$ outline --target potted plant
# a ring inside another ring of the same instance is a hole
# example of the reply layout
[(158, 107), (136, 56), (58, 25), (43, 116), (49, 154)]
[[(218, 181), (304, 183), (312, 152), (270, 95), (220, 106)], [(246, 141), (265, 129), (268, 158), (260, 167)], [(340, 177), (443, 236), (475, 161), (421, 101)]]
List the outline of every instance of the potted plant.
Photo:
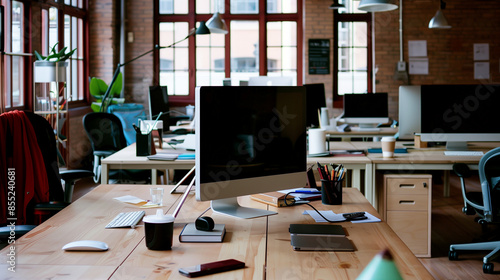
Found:
[[(102, 100), (104, 95), (108, 88), (108, 85), (101, 79), (93, 77), (90, 82), (89, 89), (92, 96), (94, 97), (96, 101), (91, 103), (91, 107), (94, 112), (101, 112)], [(122, 73), (120, 72), (117, 77), (116, 81), (113, 85), (110, 91), (109, 95), (107, 99), (107, 104), (119, 104), (124, 103), (125, 98), (118, 98), (122, 90)], [(103, 112), (107, 110), (107, 108), (103, 108)]]
[(56, 50), (58, 43), (56, 43), (51, 49), (48, 56), (41, 56), (35, 49), (34, 53), (37, 59), (34, 64), (34, 83), (46, 83), (55, 81), (58, 82), (66, 82), (66, 70), (68, 63), (66, 60), (71, 57), (76, 50), (76, 48), (66, 53), (67, 47), (65, 47), (58, 52)]

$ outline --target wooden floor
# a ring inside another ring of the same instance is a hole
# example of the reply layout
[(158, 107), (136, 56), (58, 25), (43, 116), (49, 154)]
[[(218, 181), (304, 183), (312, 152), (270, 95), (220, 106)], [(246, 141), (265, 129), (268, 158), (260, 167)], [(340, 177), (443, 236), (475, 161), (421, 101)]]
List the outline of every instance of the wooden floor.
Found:
[[(470, 253), (464, 253), (459, 256), (459, 260), (455, 261), (448, 260), (448, 252), (450, 244), (470, 243), (476, 241), (478, 237), (482, 234), (480, 227), (474, 220), (474, 216), (468, 216), (462, 213), (461, 210), (463, 205), (459, 180), (455, 175), (451, 175), (450, 181), (451, 187), (451, 196), (447, 198), (443, 197), (443, 186), (438, 174), (433, 174), (434, 178), (433, 187), (432, 237), (432, 258), (420, 258), (422, 263), (436, 279), (500, 279), (500, 262), (494, 261), (495, 270), (499, 273), (491, 274), (484, 274), (482, 271), (482, 257), (487, 254), (482, 252)], [(74, 200), (83, 195), (92, 188), (96, 186), (91, 179), (84, 179), (77, 183), (74, 194)], [(473, 188), (479, 189), (479, 185), (477, 177), (467, 180), (467, 185)]]

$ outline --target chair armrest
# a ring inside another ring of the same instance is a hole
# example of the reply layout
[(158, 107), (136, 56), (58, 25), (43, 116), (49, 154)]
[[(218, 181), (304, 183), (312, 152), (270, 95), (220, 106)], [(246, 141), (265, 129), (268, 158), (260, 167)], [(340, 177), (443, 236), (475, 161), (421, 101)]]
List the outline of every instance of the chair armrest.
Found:
[(460, 177), (467, 178), (471, 176), (471, 172), (467, 164), (461, 163), (454, 163), (452, 169), (453, 167), (453, 171)]
[(88, 177), (92, 177), (94, 175), (93, 172), (86, 170), (63, 170), (65, 171), (60, 171), (61, 178), (66, 182), (73, 181), (84, 178)]
[(94, 156), (105, 157), (109, 156), (116, 152), (117, 151), (105, 150), (98, 150), (93, 152)]

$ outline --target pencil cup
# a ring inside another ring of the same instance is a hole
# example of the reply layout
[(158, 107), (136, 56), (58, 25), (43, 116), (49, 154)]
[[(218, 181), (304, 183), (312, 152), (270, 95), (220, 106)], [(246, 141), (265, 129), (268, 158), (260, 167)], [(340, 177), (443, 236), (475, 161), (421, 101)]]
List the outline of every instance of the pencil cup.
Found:
[(152, 134), (150, 133), (148, 134), (136, 133), (136, 156), (147, 156), (152, 154)]
[(321, 190), (322, 196), (322, 203), (326, 205), (341, 205), (342, 203), (342, 181), (321, 180), (321, 184), (322, 186)]

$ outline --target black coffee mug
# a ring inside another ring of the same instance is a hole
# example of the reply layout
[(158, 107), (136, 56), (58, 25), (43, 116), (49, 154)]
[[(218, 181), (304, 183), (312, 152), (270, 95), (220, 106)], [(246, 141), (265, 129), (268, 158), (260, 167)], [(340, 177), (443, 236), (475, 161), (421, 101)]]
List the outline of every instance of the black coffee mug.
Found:
[(157, 211), (157, 215), (151, 215), (145, 216), (143, 220), (144, 224), (145, 232), (145, 240), (147, 248), (151, 250), (170, 250), (172, 246), (173, 240), (173, 233), (174, 217), (170, 215), (163, 215), (162, 210), (158, 209)]

